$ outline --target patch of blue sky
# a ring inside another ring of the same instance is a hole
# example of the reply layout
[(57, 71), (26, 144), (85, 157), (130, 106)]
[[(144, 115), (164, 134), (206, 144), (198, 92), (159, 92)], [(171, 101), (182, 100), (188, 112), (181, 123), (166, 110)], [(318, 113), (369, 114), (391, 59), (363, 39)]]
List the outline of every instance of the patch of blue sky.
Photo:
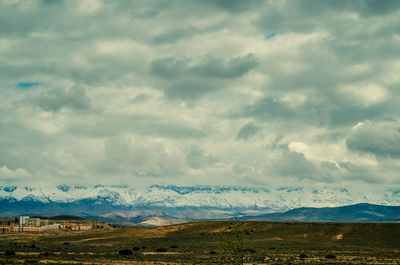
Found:
[(268, 40), (269, 40), (275, 37), (277, 34), (273, 32), (274, 33), (270, 33), (266, 35), (265, 39)]
[(29, 89), (35, 86), (39, 86), (41, 84), (38, 82), (20, 82), (17, 84), (17, 88), (22, 89)]

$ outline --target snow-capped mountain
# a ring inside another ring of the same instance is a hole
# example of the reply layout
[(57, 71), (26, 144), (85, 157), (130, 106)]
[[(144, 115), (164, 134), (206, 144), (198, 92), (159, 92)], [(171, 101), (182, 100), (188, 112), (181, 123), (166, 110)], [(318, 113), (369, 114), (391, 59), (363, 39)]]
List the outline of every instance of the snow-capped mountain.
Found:
[[(0, 215), (21, 214), (40, 214), (44, 215), (59, 214), (74, 214), (84, 216), (103, 216), (104, 218), (111, 213), (116, 212), (130, 215), (130, 218), (140, 217), (140, 213), (147, 211), (147, 216), (157, 216), (161, 213), (183, 219), (205, 219), (224, 218), (241, 215), (255, 215), (285, 211), (302, 207), (330, 207), (348, 205), (360, 203), (368, 203), (384, 205), (400, 205), (400, 189), (389, 188), (371, 191), (360, 191), (347, 188), (335, 187), (282, 187), (269, 189), (265, 188), (231, 187), (197, 186), (192, 187), (182, 186), (162, 186), (156, 185), (138, 188), (125, 186), (109, 186), (97, 185), (93, 186), (71, 185), (59, 185), (57, 186), (38, 187), (22, 186), (0, 186)], [(139, 213), (132, 216), (135, 211)]]

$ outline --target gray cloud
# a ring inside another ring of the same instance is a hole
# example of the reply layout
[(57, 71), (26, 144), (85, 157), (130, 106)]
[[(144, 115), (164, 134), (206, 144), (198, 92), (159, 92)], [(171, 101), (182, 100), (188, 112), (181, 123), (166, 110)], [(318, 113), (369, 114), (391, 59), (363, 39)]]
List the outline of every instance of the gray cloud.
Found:
[(333, 10), (336, 11), (351, 11), (359, 13), (362, 15), (384, 15), (390, 13), (396, 12), (400, 7), (399, 2), (394, 0), (385, 1), (373, 0), (365, 0), (347, 1), (343, 0), (335, 1), (324, 0), (320, 1), (314, 0), (316, 1), (301, 1), (301, 5), (304, 9), (314, 13), (323, 11), (328, 12)]
[(60, 110), (63, 108), (69, 108), (79, 110), (81, 110), (89, 108), (89, 99), (86, 95), (85, 89), (79, 86), (74, 86), (67, 90), (62, 88), (55, 89), (51, 89), (47, 91), (40, 93), (38, 97), (34, 100), (37, 105), (41, 108), (46, 111), (51, 111), (55, 112)]
[(91, 123), (86, 120), (79, 120), (69, 126), (69, 131), (74, 134), (85, 135), (91, 137), (108, 137), (118, 135), (122, 133), (133, 133), (138, 135), (157, 136), (167, 138), (203, 138), (208, 134), (205, 130), (193, 127), (183, 122), (176, 119), (165, 120), (162, 118), (156, 116), (144, 115), (108, 115), (95, 116)]
[(336, 177), (336, 181), (338, 178), (338, 170), (335, 164), (330, 162), (314, 163), (310, 161), (305, 158), (304, 154), (290, 151), (284, 151), (279, 159), (273, 160), (270, 166), (271, 173), (278, 176), (289, 178), (297, 178), (303, 180), (319, 181), (331, 183)]
[(230, 78), (236, 78), (240, 77), (244, 75), (257, 66), (257, 60), (253, 54), (249, 54), (245, 56), (234, 57), (226, 61), (221, 60), (216, 58), (210, 57), (205, 58), (204, 62), (196, 66), (191, 69), (192, 72), (201, 76), (202, 77)]
[(188, 71), (188, 60), (175, 58), (173, 57), (166, 57), (168, 58), (164, 58), (153, 60), (151, 63), (151, 73), (156, 76), (167, 79), (175, 78), (180, 76), (184, 74)]
[[(361, 182), (385, 185), (398, 183), (397, 173), (400, 167), (398, 118), (400, 54), (400, 5), (398, 1), (357, 0), (351, 1), (224, 1), (179, 0), (175, 1), (59, 1), (42, 0), (38, 1), (0, 1), (0, 167), (8, 182), (33, 180), (61, 183), (68, 181), (139, 183), (193, 184), (280, 185), (287, 182), (317, 184), (323, 183), (356, 185)], [(25, 89), (19, 89), (17, 84), (35, 82), (41, 85)]]
[[(150, 71), (152, 75), (164, 79), (164, 80), (156, 85), (165, 92), (167, 98), (172, 99), (194, 100), (199, 98), (208, 93), (215, 92), (228, 85), (226, 82), (229, 82), (229, 79), (236, 79), (242, 77), (257, 66), (257, 60), (253, 54), (249, 54), (244, 56), (240, 56), (224, 59), (213, 56), (204, 57), (201, 62), (196, 64), (192, 63), (190, 59), (186, 58), (167, 57), (153, 60), (150, 65)], [(214, 78), (223, 79), (216, 81), (209, 80)], [(168, 79), (168, 83), (164, 82)], [(228, 81), (224, 81), (226, 78)]]
[(227, 60), (210, 56), (205, 57), (202, 62), (196, 65), (191, 66), (188, 59), (182, 59), (171, 57), (163, 58), (152, 61), (151, 66), (151, 73), (159, 77), (168, 79), (191, 75), (205, 78), (209, 77), (214, 78), (239, 78), (246, 74), (257, 66), (257, 59), (252, 53), (247, 55), (234, 57)]
[(228, 11), (233, 12), (243, 12), (256, 7), (262, 2), (259, 0), (251, 0), (247, 1), (233, 0), (212, 0), (208, 2), (214, 3), (218, 6)]
[(286, 103), (282, 102), (275, 98), (267, 97), (253, 105), (247, 106), (243, 109), (242, 113), (246, 116), (257, 117), (261, 119), (276, 118), (292, 118), (296, 116), (295, 111), (289, 107)]
[(173, 99), (195, 100), (206, 94), (217, 90), (218, 88), (214, 85), (207, 82), (182, 81), (181, 82), (173, 83), (165, 88), (165, 93), (168, 98)]
[(257, 134), (257, 133), (260, 129), (260, 127), (251, 122), (250, 122), (241, 127), (236, 137), (237, 140), (247, 140), (253, 136)]
[(156, 44), (160, 44), (171, 43), (187, 38), (189, 38), (195, 34), (200, 32), (201, 31), (195, 28), (190, 28), (188, 29), (180, 29), (166, 32), (158, 35), (153, 38), (153, 43)]
[(394, 158), (400, 158), (400, 127), (398, 124), (376, 123), (367, 121), (355, 128), (346, 140), (346, 145), (348, 149), (355, 151), (362, 152), (366, 152), (374, 154), (379, 157), (383, 157), (388, 156)]
[(172, 152), (168, 152), (165, 146), (150, 142), (144, 143), (126, 138), (120, 137), (113, 137), (107, 139), (105, 143), (105, 160), (98, 171), (100, 174), (109, 173), (140, 177), (155, 177), (157, 178), (180, 174), (181, 169), (182, 170), (184, 158), (182, 153), (178, 150)]
[(202, 149), (198, 146), (196, 145), (192, 145), (186, 157), (186, 162), (188, 166), (194, 169), (199, 169), (210, 166), (216, 163), (218, 160), (217, 158), (210, 155), (206, 155)]
[(277, 175), (286, 176), (294, 176), (302, 178), (315, 178), (317, 175), (317, 171), (315, 167), (311, 162), (306, 160), (303, 154), (298, 153), (294, 152), (289, 152), (285, 154), (283, 159), (279, 161), (281, 163), (276, 164), (275, 168)]

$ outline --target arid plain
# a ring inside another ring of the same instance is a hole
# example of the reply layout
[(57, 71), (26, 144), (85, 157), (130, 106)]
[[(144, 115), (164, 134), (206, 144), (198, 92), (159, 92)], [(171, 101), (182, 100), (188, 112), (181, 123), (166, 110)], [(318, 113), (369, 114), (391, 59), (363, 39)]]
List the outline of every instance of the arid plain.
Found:
[(64, 231), (40, 232), (6, 233), (0, 234), (0, 264), (16, 264), (20, 263), (29, 264), (233, 264), (240, 261), (232, 256), (232, 249), (227, 248), (224, 235), (228, 235), (233, 231), (243, 231), (246, 248), (243, 261), (249, 264), (400, 264), (400, 224), (313, 223), (267, 222), (197, 222), (170, 226), (150, 228), (142, 227), (108, 227), (95, 231)]

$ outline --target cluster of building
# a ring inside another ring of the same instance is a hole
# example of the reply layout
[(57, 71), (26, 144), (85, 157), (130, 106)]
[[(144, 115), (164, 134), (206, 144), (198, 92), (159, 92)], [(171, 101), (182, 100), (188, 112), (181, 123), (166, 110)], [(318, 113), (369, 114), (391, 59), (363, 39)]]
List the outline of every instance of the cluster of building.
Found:
[(0, 232), (4, 233), (7, 232), (41, 231), (50, 230), (61, 230), (80, 231), (84, 231), (91, 230), (99, 226), (93, 222), (83, 220), (83, 221), (60, 220), (44, 219), (38, 217), (20, 216), (13, 216), (11, 217), (0, 217)]

